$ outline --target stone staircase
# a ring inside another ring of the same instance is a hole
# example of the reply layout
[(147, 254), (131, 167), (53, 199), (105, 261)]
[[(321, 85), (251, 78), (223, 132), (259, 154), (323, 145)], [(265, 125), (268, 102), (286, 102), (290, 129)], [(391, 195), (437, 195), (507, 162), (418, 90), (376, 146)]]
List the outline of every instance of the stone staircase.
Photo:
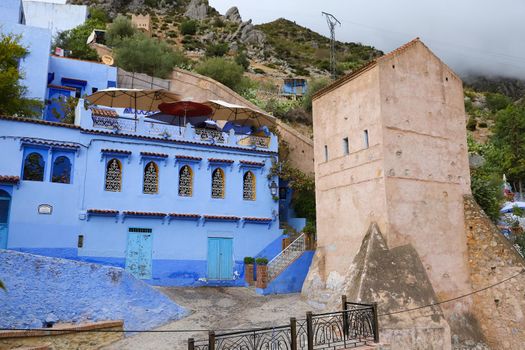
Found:
[(283, 250), (268, 263), (268, 281), (272, 281), (274, 279), (292, 263), (303, 254), (306, 249), (306, 237), (304, 233), (302, 233), (294, 240)]

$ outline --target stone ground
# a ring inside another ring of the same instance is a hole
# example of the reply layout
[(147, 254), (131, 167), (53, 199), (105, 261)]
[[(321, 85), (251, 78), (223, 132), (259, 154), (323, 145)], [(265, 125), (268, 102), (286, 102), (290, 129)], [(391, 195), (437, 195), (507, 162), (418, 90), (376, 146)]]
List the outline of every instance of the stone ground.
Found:
[(300, 294), (275, 295), (263, 296), (256, 294), (254, 289), (248, 288), (214, 288), (203, 287), (199, 288), (159, 288), (179, 305), (185, 307), (191, 314), (187, 317), (180, 320), (171, 322), (156, 330), (181, 330), (185, 329), (198, 330), (202, 329), (206, 331), (183, 333), (141, 333), (128, 336), (123, 340), (103, 349), (153, 349), (157, 350), (166, 349), (187, 349), (187, 339), (191, 337), (198, 339), (206, 339), (208, 330), (220, 330), (241, 329), (276, 326), (286, 324), (290, 317), (304, 318), (307, 311), (317, 311), (302, 298)]

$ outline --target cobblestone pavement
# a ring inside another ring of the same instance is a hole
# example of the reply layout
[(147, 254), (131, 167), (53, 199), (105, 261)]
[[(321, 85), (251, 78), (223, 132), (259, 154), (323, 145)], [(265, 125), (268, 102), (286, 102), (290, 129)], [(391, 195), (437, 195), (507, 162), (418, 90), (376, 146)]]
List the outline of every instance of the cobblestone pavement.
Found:
[[(161, 330), (184, 330), (188, 329), (221, 330), (241, 329), (282, 325), (289, 322), (289, 317), (304, 318), (307, 311), (317, 311), (302, 298), (300, 294), (294, 294), (263, 296), (256, 294), (254, 289), (244, 288), (161, 288), (160, 290), (165, 293), (178, 304), (186, 308), (191, 314), (187, 317), (180, 320), (171, 322), (156, 329)], [(129, 336), (122, 340), (104, 349), (182, 349), (187, 349), (187, 338), (204, 339), (208, 336), (206, 330), (201, 332), (167, 333), (141, 333)]]

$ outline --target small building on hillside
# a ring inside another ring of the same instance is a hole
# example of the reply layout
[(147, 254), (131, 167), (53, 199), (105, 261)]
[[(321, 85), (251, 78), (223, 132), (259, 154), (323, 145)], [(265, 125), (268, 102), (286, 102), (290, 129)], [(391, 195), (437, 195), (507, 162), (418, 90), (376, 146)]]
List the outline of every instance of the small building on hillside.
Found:
[(306, 93), (307, 89), (307, 83), (306, 79), (300, 78), (286, 78), (283, 83), (282, 88), (281, 94), (285, 96), (294, 97), (302, 97)]
[(132, 14), (131, 22), (134, 25), (141, 31), (148, 35), (151, 35), (151, 18), (149, 14), (144, 15), (140, 14)]
[(123, 267), (139, 278), (156, 285), (243, 285), (243, 257), (266, 256), (269, 260), (281, 251), (282, 231), (279, 227), (278, 179), (269, 172), (277, 157), (278, 142), (276, 135), (262, 136), (204, 129), (191, 124), (181, 127), (154, 121), (140, 116), (138, 120), (122, 117), (116, 110), (99, 108), (86, 109), (80, 99), (74, 125), (13, 117), (0, 117), (2, 161), (0, 165), (0, 248)]

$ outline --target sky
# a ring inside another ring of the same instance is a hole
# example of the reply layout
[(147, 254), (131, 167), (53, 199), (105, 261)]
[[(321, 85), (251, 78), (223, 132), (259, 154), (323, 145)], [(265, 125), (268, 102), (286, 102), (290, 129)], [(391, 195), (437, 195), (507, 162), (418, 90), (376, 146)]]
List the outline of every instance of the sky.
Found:
[(237, 6), (244, 21), (252, 18), (254, 24), (269, 22), (281, 17), (294, 21), (298, 24), (309, 28), (324, 35), (329, 36), (328, 24), (320, 12), (324, 11), (333, 14), (342, 24), (336, 27), (336, 39), (341, 41), (358, 42), (373, 46), (385, 52), (390, 51), (418, 36), (423, 42), (446, 63), (457, 72), (464, 76), (472, 73), (488, 75), (498, 75), (525, 79), (525, 0), (341, 0), (325, 0), (321, 1), (301, 0), (209, 0), (210, 5), (223, 14), (232, 6)]

